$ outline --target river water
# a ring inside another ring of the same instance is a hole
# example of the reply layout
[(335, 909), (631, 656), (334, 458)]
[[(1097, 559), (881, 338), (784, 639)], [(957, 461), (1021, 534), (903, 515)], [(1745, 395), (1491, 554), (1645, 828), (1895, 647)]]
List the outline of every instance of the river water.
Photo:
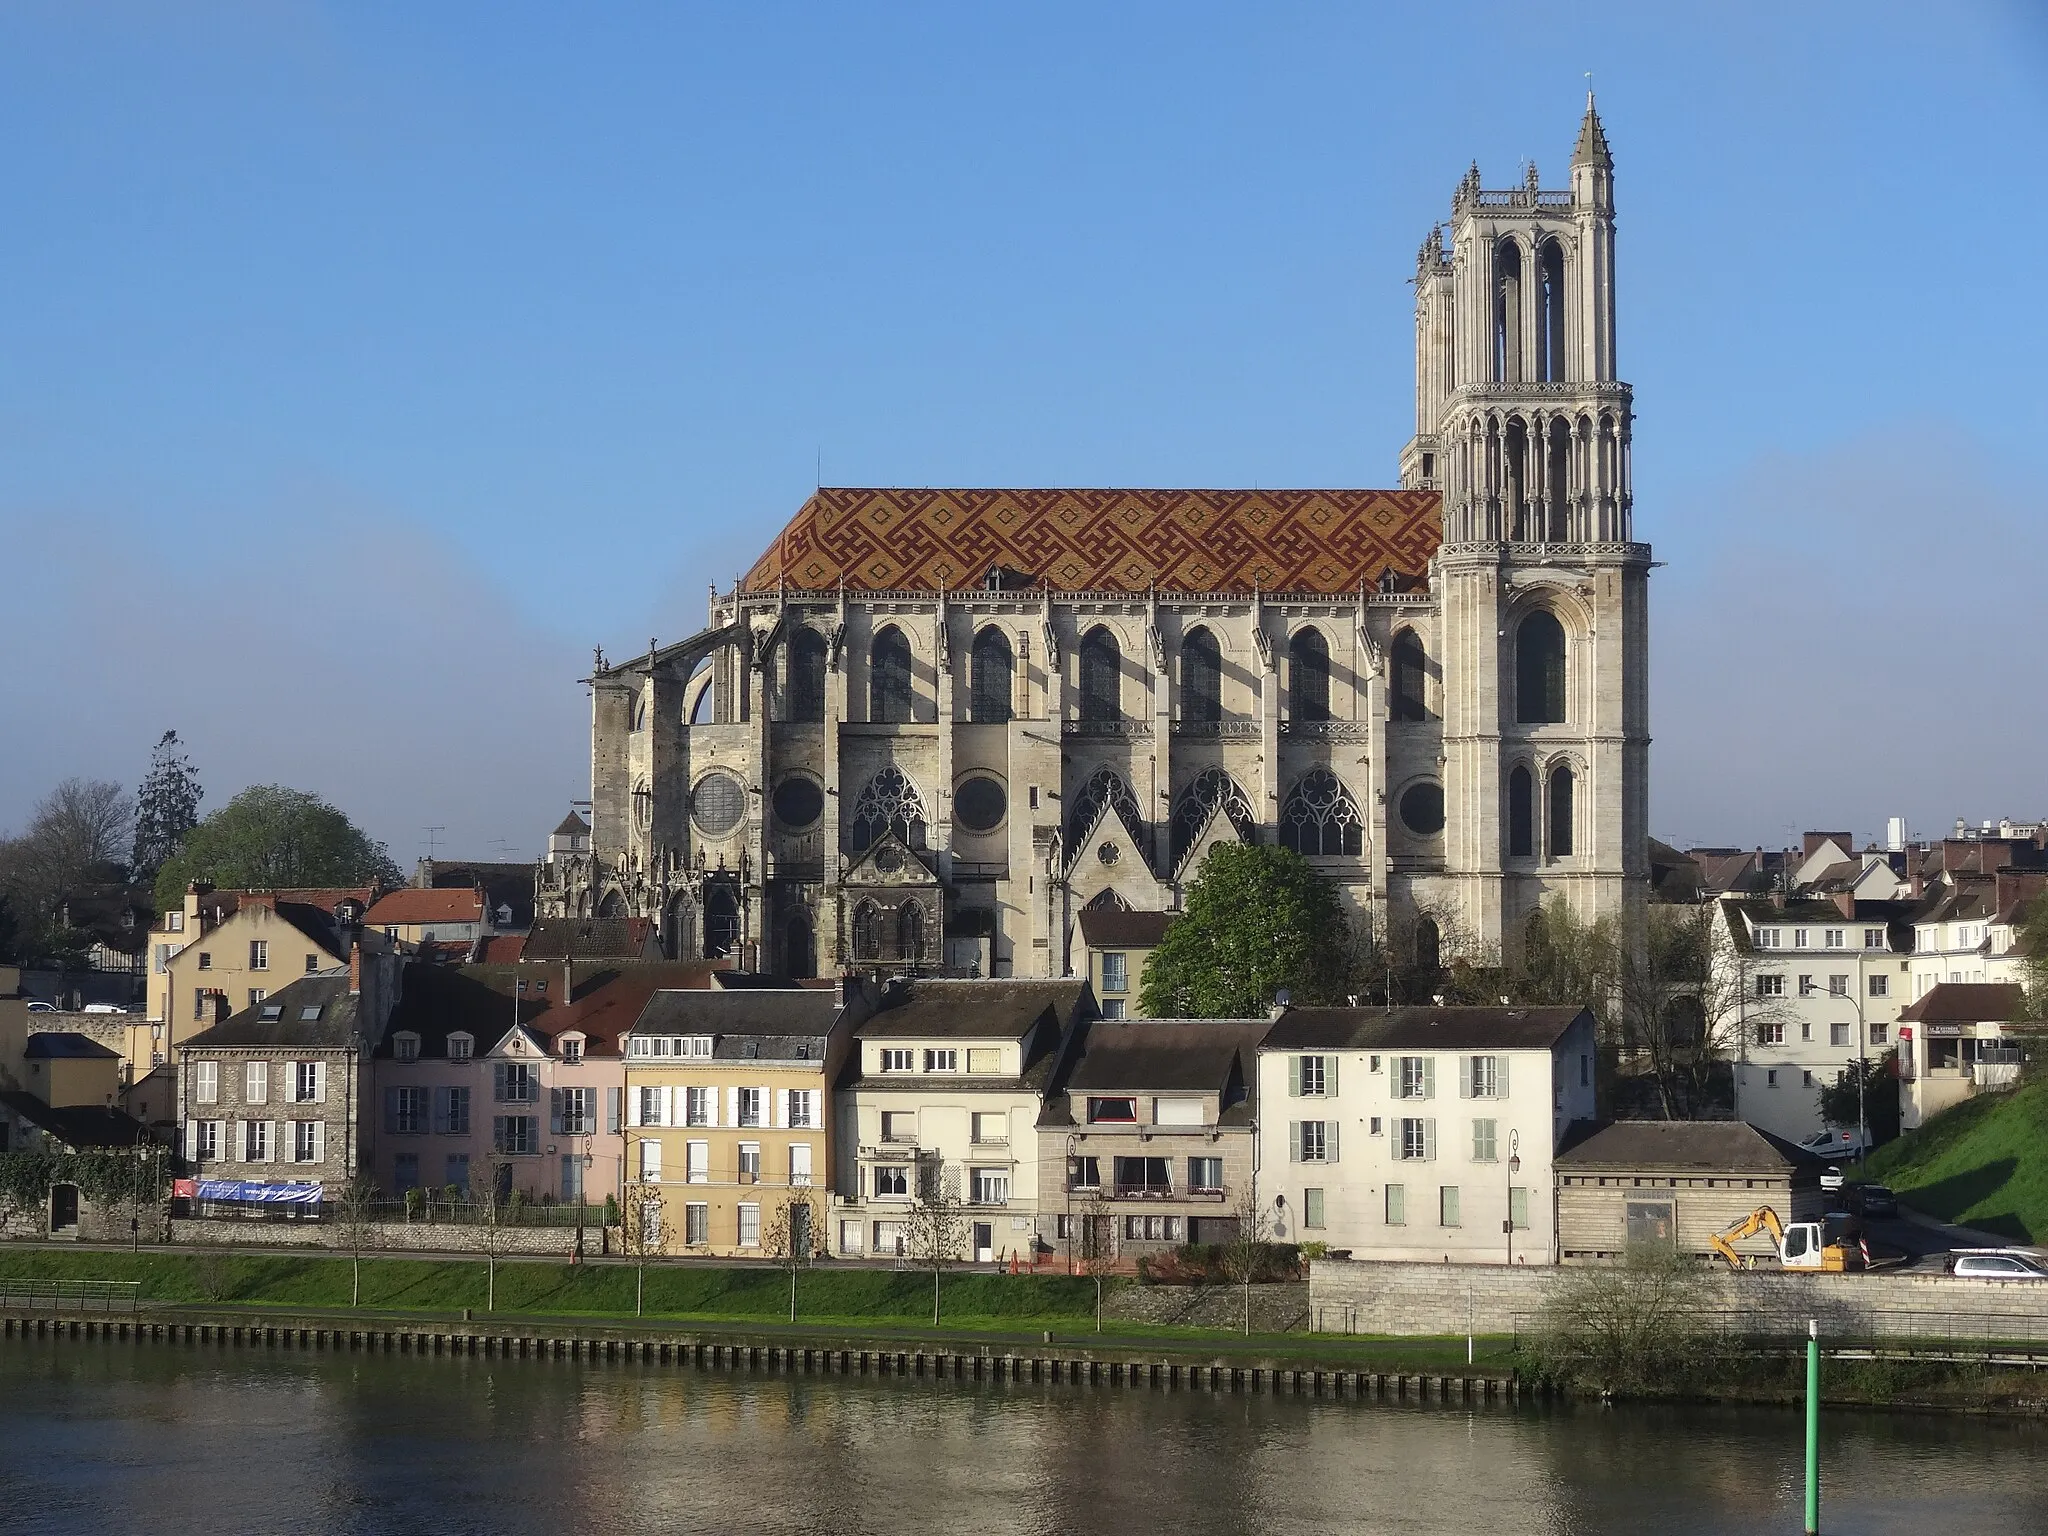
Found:
[[(579, 1532), (934, 1533), (1137, 1536), (1141, 1533), (1743, 1533), (1800, 1531), (1801, 1420), (1785, 1410), (1409, 1407), (1156, 1391), (719, 1375), (672, 1367), (200, 1351), (188, 1346), (10, 1340), (0, 1344), (0, 1530), (12, 1532), (549, 1533)], [(2039, 1425), (1841, 1413), (1824, 1419), (1824, 1530), (1843, 1533), (2032, 1532), (2048, 1530), (2048, 1438)]]

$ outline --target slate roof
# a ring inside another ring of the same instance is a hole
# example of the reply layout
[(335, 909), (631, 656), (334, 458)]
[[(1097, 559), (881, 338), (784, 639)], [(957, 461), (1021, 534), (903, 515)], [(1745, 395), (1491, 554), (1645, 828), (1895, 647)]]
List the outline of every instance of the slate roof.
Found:
[(549, 1046), (561, 1033), (583, 1033), (586, 1057), (619, 1056), (619, 1041), (657, 990), (708, 988), (714, 968), (708, 961), (615, 966), (576, 976), (574, 996), (564, 1004), (559, 970), (479, 964), (452, 968), (420, 963), (406, 965), (399, 1000), (374, 1055), (381, 1060), (393, 1056), (392, 1035), (403, 1030), (420, 1036), (422, 1060), (446, 1059), (446, 1038), (455, 1032), (470, 1035), (478, 1052), (489, 1049), (515, 1025), (515, 991), (523, 981), (527, 990), (517, 994), (516, 1022)]
[(1084, 942), (1090, 949), (1153, 948), (1161, 942), (1175, 914), (1160, 912), (1123, 911), (1112, 909), (1083, 910), (1078, 918)]
[(0, 1102), (20, 1117), (51, 1134), (57, 1141), (72, 1149), (133, 1147), (153, 1140), (147, 1127), (126, 1112), (109, 1106), (84, 1106), (52, 1107), (36, 1096), (24, 1091), (0, 1091)]
[(783, 991), (760, 989), (733, 991), (654, 991), (627, 1033), (714, 1036), (713, 1061), (823, 1059), (826, 1042), (842, 1016), (842, 1006), (835, 990), (793, 988)]
[(119, 1053), (83, 1035), (67, 1031), (37, 1032), (28, 1036), (23, 1049), (24, 1057), (30, 1059), (119, 1059)]
[(1063, 1026), (1074, 1018), (1089, 987), (1085, 980), (919, 979), (885, 999), (883, 1007), (861, 1024), (858, 1032), (863, 1039), (915, 1038), (948, 1039), (1019, 1039), (1049, 1019)]
[[(294, 1048), (316, 1050), (342, 1049), (358, 1042), (356, 1034), (360, 996), (350, 992), (346, 974), (304, 977), (268, 995), (264, 1000), (187, 1039), (182, 1047), (185, 1051), (242, 1048)], [(308, 1009), (318, 1009), (318, 1018), (307, 1019), (302, 1016)]]
[(572, 810), (554, 830), (551, 836), (583, 836), (591, 834), (591, 825), (577, 812)]
[(982, 587), (994, 570), (1005, 585), (1062, 591), (1282, 592), (1355, 593), (1390, 570), (1409, 584), (1420, 583), (1441, 540), (1439, 495), (1432, 491), (1373, 490), (1003, 489), (819, 488), (744, 577), (743, 589), (955, 590)]
[(636, 918), (564, 918), (538, 922), (527, 935), (521, 958), (525, 961), (563, 960), (654, 960), (659, 958), (653, 919)]
[(1965, 983), (1943, 982), (1935, 985), (1927, 993), (1899, 1013), (1899, 1021), (1924, 1024), (2001, 1022), (2025, 1019), (2026, 1002), (2024, 987), (2017, 983)]
[(1223, 1091), (1235, 1069), (1249, 1078), (1250, 1057), (1272, 1028), (1268, 1020), (1100, 1019), (1089, 1021), (1079, 1058), (1063, 1085), (1072, 1092)]
[(1280, 1050), (1346, 1049), (1391, 1052), (1411, 1050), (1475, 1051), (1550, 1050), (1577, 1020), (1591, 1017), (1587, 1009), (1566, 1006), (1526, 1008), (1416, 1005), (1392, 1009), (1311, 1007), (1289, 1009), (1270, 1025), (1263, 1040), (1264, 1048)]
[(1694, 1172), (1817, 1173), (1825, 1161), (1792, 1143), (1747, 1123), (1735, 1121), (1619, 1121), (1597, 1126), (1582, 1126), (1553, 1160), (1559, 1169), (1576, 1170), (1597, 1168), (1675, 1170)]

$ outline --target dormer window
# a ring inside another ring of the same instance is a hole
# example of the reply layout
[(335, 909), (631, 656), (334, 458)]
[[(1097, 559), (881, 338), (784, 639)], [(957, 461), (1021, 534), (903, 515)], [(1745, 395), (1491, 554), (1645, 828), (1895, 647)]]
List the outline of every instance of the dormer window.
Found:
[(1136, 1100), (1131, 1097), (1091, 1097), (1087, 1101), (1087, 1118), (1090, 1123), (1114, 1123), (1132, 1124), (1136, 1122)]
[(184, 920), (185, 914), (181, 911), (175, 911), (165, 914), (165, 932), (182, 932), (184, 928)]
[(583, 1061), (584, 1041), (581, 1037), (568, 1037), (561, 1040), (561, 1059), (565, 1065), (577, 1065)]
[(419, 1060), (420, 1036), (410, 1031), (397, 1033), (393, 1038), (393, 1054), (396, 1061), (403, 1063), (411, 1063)]
[(471, 1059), (473, 1051), (473, 1038), (464, 1032), (449, 1035), (447, 1042), (447, 1056), (450, 1061), (465, 1062)]

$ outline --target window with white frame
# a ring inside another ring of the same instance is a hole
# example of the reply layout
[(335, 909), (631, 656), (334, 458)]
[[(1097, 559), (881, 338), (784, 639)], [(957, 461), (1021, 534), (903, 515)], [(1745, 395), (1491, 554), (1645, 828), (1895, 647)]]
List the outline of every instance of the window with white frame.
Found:
[(1785, 995), (1785, 978), (1782, 974), (1772, 973), (1760, 973), (1755, 976), (1755, 995), (1759, 997), (1773, 997)]
[(1872, 998), (1883, 998), (1889, 996), (1889, 977), (1882, 974), (1874, 974), (1868, 977), (1867, 995)]
[(789, 1165), (789, 1182), (792, 1187), (806, 1187), (813, 1183), (812, 1146), (808, 1143), (791, 1143), (788, 1149)]
[(1113, 952), (1102, 955), (1102, 980), (1104, 993), (1124, 993), (1127, 989), (1127, 956), (1122, 953)]
[(293, 1160), (301, 1163), (322, 1161), (322, 1123), (318, 1121), (294, 1121), (293, 1126)]
[(267, 1062), (251, 1061), (245, 1064), (244, 1102), (254, 1104), (266, 1102), (269, 1076)]
[(1802, 928), (1794, 929), (1793, 945), (1794, 949), (1804, 949), (1808, 947), (1809, 937), (1809, 930)]
[(393, 1059), (400, 1063), (412, 1063), (417, 1061), (420, 1053), (421, 1039), (415, 1032), (400, 1032), (392, 1036)]
[(1421, 1117), (1406, 1117), (1398, 1121), (1400, 1140), (1400, 1159), (1404, 1161), (1433, 1161), (1435, 1148), (1433, 1119)]
[(1490, 1163), (1498, 1161), (1497, 1121), (1489, 1117), (1472, 1121), (1472, 1158), (1473, 1162)]
[(685, 1089), (685, 1124), (690, 1127), (706, 1127), (710, 1125), (716, 1090), (706, 1087), (691, 1087)]
[(1886, 933), (1883, 928), (1864, 928), (1863, 933), (1863, 947), (1867, 949), (1882, 949), (1887, 948)]
[(296, 1103), (319, 1103), (323, 1097), (323, 1064), (319, 1062), (298, 1062), (293, 1065), (294, 1088), (293, 1097)]
[(741, 1142), (738, 1148), (738, 1179), (741, 1184), (755, 1184), (760, 1182), (761, 1172), (761, 1144), (757, 1142)]
[(757, 1128), (763, 1125), (763, 1110), (764, 1090), (756, 1088), (740, 1088), (736, 1090), (737, 1114), (737, 1124), (742, 1127)]
[(972, 1172), (971, 1186), (973, 1202), (978, 1205), (1005, 1205), (1008, 1201), (1010, 1178), (1008, 1168), (974, 1168)]
[(662, 1169), (662, 1144), (659, 1139), (647, 1138), (639, 1142), (639, 1164), (638, 1177), (643, 1182), (660, 1182)]
[(397, 1134), (423, 1134), (428, 1130), (429, 1090), (423, 1086), (404, 1086), (388, 1090), (389, 1130)]
[(493, 1123), (493, 1142), (495, 1151), (508, 1155), (532, 1155), (537, 1149), (536, 1116), (495, 1116)]
[(908, 1166), (897, 1164), (876, 1165), (873, 1171), (874, 1194), (876, 1198), (907, 1198), (911, 1192)]
[(211, 1060), (201, 1060), (194, 1063), (194, 1099), (196, 1103), (209, 1104), (218, 1102), (219, 1063)]
[(1804, 997), (1812, 995), (1817, 989), (1817, 983), (1815, 977), (1811, 974), (1799, 974), (1798, 979), (1798, 995)]
[(1775, 1021), (1768, 1021), (1757, 1024), (1756, 1043), (1761, 1046), (1776, 1046), (1784, 1044), (1784, 1023)]
[(1434, 1059), (1426, 1056), (1403, 1056), (1398, 1058), (1398, 1091), (1396, 1096), (1403, 1099), (1426, 1099), (1434, 1097)]
[(1755, 931), (1755, 944), (1758, 949), (1775, 949), (1781, 947), (1782, 930), (1774, 928), (1760, 928)]
[(737, 1238), (739, 1247), (758, 1247), (761, 1240), (761, 1208), (758, 1204), (743, 1203), (738, 1206)]
[(596, 1133), (596, 1089), (588, 1085), (559, 1089), (561, 1106), (560, 1133), (566, 1135), (587, 1135)]
[(538, 1096), (538, 1070), (530, 1063), (500, 1062), (493, 1065), (494, 1097), (500, 1103), (536, 1103)]
[(1295, 1059), (1296, 1091), (1297, 1096), (1325, 1096), (1327, 1080), (1325, 1058), (1321, 1055), (1301, 1055)]
[(686, 1182), (700, 1184), (709, 1182), (709, 1145), (708, 1141), (694, 1140), (686, 1143)]
[(1215, 1156), (1196, 1156), (1188, 1159), (1188, 1188), (1191, 1192), (1208, 1193), (1221, 1193), (1223, 1189), (1223, 1158)]
[(1318, 1163), (1335, 1161), (1338, 1122), (1317, 1120), (1294, 1122), (1291, 1129), (1291, 1149), (1294, 1162)]
[(639, 1123), (644, 1126), (658, 1126), (664, 1123), (666, 1094), (663, 1088), (651, 1086), (641, 1086), (638, 1090)]
[(267, 1162), (270, 1158), (270, 1123), (263, 1120), (249, 1120), (243, 1122), (243, 1160), (249, 1162)]
[(473, 1051), (473, 1039), (469, 1034), (457, 1033), (447, 1037), (446, 1047), (448, 1059), (453, 1062), (466, 1062), (471, 1059)]
[(914, 1052), (907, 1048), (884, 1048), (879, 1051), (879, 1070), (886, 1073), (910, 1072), (914, 1070)]
[(1871, 1046), (1882, 1046), (1888, 1043), (1888, 1025), (1883, 1022), (1872, 1022), (1869, 1026), (1869, 1037)]
[(249, 969), (253, 971), (263, 971), (268, 969), (268, 942), (263, 940), (251, 940), (249, 946)]
[(561, 1041), (561, 1059), (565, 1065), (576, 1065), (582, 1063), (584, 1043), (581, 1038), (567, 1038)]
[(1502, 1058), (1494, 1055), (1474, 1055), (1468, 1059), (1466, 1070), (1469, 1075), (1469, 1097), (1489, 1099), (1503, 1097), (1506, 1087), (1506, 1074)]
[(812, 1096), (810, 1090), (787, 1090), (786, 1123), (788, 1127), (806, 1129), (815, 1128), (812, 1112)]
[(958, 1072), (958, 1050), (950, 1048), (929, 1048), (924, 1051), (923, 1069), (926, 1073), (941, 1074), (953, 1074)]
[(207, 1161), (216, 1160), (220, 1156), (222, 1120), (204, 1120), (195, 1122), (194, 1155), (196, 1159)]
[(1831, 996), (1838, 997), (1846, 997), (1849, 992), (1850, 977), (1846, 974), (1830, 974), (1828, 990)]
[(692, 1246), (702, 1246), (708, 1244), (708, 1204), (693, 1202), (685, 1204), (685, 1244)]
[(1832, 928), (1824, 931), (1824, 947), (1831, 949), (1844, 947), (1845, 937), (1844, 930)]
[(1836, 1047), (1846, 1047), (1852, 1044), (1852, 1025), (1844, 1020), (1830, 1023), (1830, 1045)]

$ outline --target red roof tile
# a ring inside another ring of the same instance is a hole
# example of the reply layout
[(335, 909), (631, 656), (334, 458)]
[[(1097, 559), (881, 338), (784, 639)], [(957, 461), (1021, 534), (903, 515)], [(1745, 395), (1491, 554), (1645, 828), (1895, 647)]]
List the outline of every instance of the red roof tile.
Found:
[(483, 899), (480, 892), (472, 888), (405, 888), (385, 895), (369, 908), (363, 920), (367, 926), (405, 925), (442, 922), (453, 923), (475, 923), (483, 920)]

